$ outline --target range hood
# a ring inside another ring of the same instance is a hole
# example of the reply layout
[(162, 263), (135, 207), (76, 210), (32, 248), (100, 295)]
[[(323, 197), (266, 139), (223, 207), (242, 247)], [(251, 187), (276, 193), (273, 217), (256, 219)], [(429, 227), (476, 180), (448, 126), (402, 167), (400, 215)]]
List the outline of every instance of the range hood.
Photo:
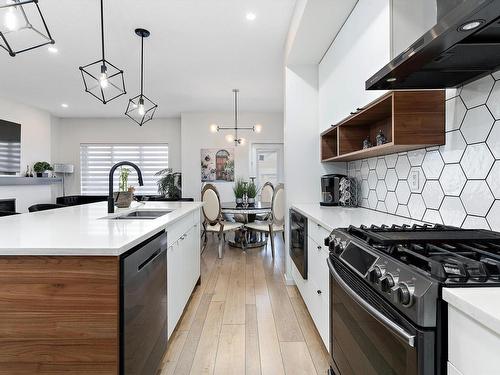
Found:
[(366, 81), (366, 90), (430, 89), (439, 89), (455, 87), (481, 77), (495, 70), (500, 67), (500, 0), (438, 0), (437, 7), (438, 21), (436, 25), (373, 76)]

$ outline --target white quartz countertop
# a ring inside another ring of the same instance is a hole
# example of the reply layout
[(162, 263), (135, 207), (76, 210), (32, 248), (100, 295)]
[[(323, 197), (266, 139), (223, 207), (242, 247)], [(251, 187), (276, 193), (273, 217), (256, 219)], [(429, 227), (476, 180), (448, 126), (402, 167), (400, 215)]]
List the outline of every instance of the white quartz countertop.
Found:
[(449, 304), (500, 335), (500, 288), (494, 287), (483, 287), (481, 288), (443, 288), (443, 299)]
[(330, 231), (336, 228), (347, 227), (350, 225), (358, 226), (363, 225), (380, 225), (384, 224), (389, 225), (395, 224), (400, 225), (406, 224), (410, 225), (417, 224), (422, 224), (422, 222), (417, 221), (407, 218), (359, 207), (342, 207), (338, 206), (330, 207), (323, 207), (317, 204), (293, 204), (292, 208), (313, 220), (325, 228)]
[(201, 208), (202, 202), (151, 202), (141, 203), (133, 202), (129, 209), (116, 209), (114, 216), (119, 215), (139, 209), (147, 209), (158, 210), (165, 209), (174, 211), (153, 220), (110, 220), (107, 211), (107, 201), (90, 204), (4, 217), (0, 217), (0, 255), (46, 255), (91, 256), (118, 256), (159, 232), (191, 212)]

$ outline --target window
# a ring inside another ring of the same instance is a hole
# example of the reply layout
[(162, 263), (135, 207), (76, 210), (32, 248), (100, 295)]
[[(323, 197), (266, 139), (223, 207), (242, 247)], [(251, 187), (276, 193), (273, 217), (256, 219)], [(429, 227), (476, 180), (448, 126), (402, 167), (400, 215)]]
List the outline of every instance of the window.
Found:
[[(156, 182), (158, 178), (154, 174), (162, 169), (168, 168), (168, 144), (80, 144), (80, 151), (81, 179), (81, 194), (86, 195), (108, 195), (108, 178), (111, 167), (115, 164), (121, 161), (129, 161), (138, 165), (142, 172), (144, 183), (143, 187), (138, 187), (137, 175), (134, 169), (130, 167), (129, 185), (136, 187), (135, 194), (146, 194), (150, 195), (157, 194), (157, 187)], [(115, 172), (114, 185), (114, 190), (118, 190), (118, 181), (119, 169)]]

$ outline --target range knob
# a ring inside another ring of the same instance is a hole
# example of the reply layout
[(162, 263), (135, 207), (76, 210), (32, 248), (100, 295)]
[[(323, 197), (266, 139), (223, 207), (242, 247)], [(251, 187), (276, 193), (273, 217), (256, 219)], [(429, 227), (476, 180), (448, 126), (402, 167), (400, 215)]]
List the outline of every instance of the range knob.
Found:
[(370, 282), (377, 282), (382, 278), (385, 273), (386, 268), (385, 265), (375, 265), (368, 273), (368, 278)]
[(413, 302), (414, 284), (410, 282), (403, 282), (401, 283), (400, 283), (394, 288), (396, 301), (405, 307), (410, 307)]
[(395, 283), (393, 276), (389, 273), (381, 278), (380, 279), (380, 286), (382, 291), (385, 292), (389, 292), (392, 287), (394, 287)]

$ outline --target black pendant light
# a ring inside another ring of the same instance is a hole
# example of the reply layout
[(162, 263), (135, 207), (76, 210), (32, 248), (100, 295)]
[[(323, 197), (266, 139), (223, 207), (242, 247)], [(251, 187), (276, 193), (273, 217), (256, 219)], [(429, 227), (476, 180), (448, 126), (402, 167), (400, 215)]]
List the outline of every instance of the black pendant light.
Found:
[(141, 83), (141, 89), (140, 94), (129, 100), (129, 102), (125, 114), (135, 122), (141, 126), (147, 122), (152, 120), (158, 106), (143, 94), (144, 82), (144, 38), (150, 37), (150, 31), (140, 28), (135, 30), (135, 34), (141, 37), (141, 75), (140, 79)]
[(49, 31), (37, 0), (4, 0), (0, 6), (0, 46), (4, 49), (13, 57), (20, 53), (32, 50), (46, 45), (55, 43)]
[(86, 92), (87, 92), (99, 100), (104, 104), (125, 94), (126, 94), (123, 71), (105, 59), (104, 25), (103, 10), (103, 0), (100, 1), (101, 23), (101, 36), (102, 58), (97, 61), (79, 68), (81, 72)]

